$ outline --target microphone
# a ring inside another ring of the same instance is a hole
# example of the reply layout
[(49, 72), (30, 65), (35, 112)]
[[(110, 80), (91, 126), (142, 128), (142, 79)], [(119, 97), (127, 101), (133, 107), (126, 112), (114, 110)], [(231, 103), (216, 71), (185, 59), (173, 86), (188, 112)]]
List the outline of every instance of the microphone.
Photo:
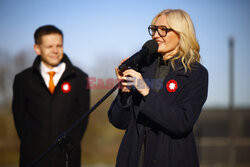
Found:
[(140, 62), (144, 59), (149, 60), (152, 53), (157, 53), (158, 47), (158, 43), (154, 40), (149, 40), (143, 45), (142, 49), (133, 55), (121, 64), (118, 68), (119, 70), (123, 72), (124, 70), (137, 67)]

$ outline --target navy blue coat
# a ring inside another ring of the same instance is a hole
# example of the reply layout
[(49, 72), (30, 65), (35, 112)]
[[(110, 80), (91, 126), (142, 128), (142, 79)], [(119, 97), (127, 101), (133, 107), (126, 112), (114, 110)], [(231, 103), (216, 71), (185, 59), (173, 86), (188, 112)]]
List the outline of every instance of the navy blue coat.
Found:
[[(64, 131), (70, 127), (82, 114), (88, 111), (89, 107), (89, 90), (86, 89), (87, 83), (87, 74), (86, 74), (76, 67), (72, 65), (66, 55), (64, 55), (63, 60), (66, 64), (66, 68), (55, 89), (54, 94), (50, 93), (40, 73), (39, 68), (41, 60), (39, 55), (35, 60), (33, 66), (23, 71), (15, 76), (13, 88), (13, 103), (12, 103), (15, 126), (21, 143), (20, 150), (20, 166), (22, 167), (26, 166), (46, 150), (48, 146), (55, 142), (56, 138)], [(69, 167), (80, 167), (80, 162), (81, 152), (80, 143), (87, 125), (87, 118), (69, 134), (70, 142), (73, 146), (73, 150), (70, 154), (69, 159)], [(62, 167), (65, 166), (65, 153), (57, 146), (52, 150), (38, 163), (36, 167), (53, 167), (58, 166)], [(65, 83), (69, 83), (72, 89), (68, 92), (63, 91), (62, 87)]]
[[(176, 70), (171, 69), (161, 85), (162, 87), (158, 92), (151, 89), (147, 97), (143, 98), (136, 90), (129, 94), (126, 103), (121, 103), (122, 94), (119, 93), (113, 102), (108, 112), (110, 122), (117, 128), (126, 130), (118, 151), (116, 166), (119, 167), (138, 167), (138, 161), (141, 151), (142, 142), (145, 137), (144, 163), (144, 167), (195, 167), (199, 166), (199, 162), (197, 153), (195, 140), (193, 132), (193, 127), (200, 114), (207, 97), (208, 83), (208, 73), (205, 67), (198, 63), (194, 63), (192, 67), (192, 71), (185, 73), (184, 69), (179, 61), (176, 61)], [(159, 86), (159, 81), (154, 79), (157, 61), (156, 59), (151, 65), (142, 68), (140, 71), (144, 79), (152, 82), (148, 84), (152, 87), (155, 80), (155, 86)], [(172, 80), (176, 81), (178, 88), (172, 91), (167, 89), (167, 83)]]

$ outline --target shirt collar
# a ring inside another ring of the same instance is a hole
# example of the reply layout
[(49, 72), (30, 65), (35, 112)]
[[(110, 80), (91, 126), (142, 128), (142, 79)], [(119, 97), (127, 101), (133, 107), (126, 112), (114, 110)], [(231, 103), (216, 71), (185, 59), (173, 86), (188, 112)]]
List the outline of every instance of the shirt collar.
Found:
[(162, 66), (162, 65), (167, 66), (171, 65), (170, 64), (171, 59), (167, 60), (166, 61), (162, 59), (163, 58), (159, 56), (158, 59), (158, 66)]
[(64, 62), (59, 63), (57, 66), (51, 69), (50, 69), (46, 66), (45, 65), (41, 60), (40, 69), (42, 73), (47, 73), (51, 71), (53, 71), (57, 73), (61, 73), (63, 70), (64, 68), (65, 70), (66, 63)]

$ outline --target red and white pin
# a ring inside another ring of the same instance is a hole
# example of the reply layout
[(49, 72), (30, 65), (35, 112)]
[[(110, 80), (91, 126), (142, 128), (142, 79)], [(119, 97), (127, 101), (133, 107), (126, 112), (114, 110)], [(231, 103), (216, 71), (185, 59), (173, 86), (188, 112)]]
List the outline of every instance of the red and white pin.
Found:
[(64, 82), (61, 86), (62, 91), (65, 93), (69, 93), (71, 90), (71, 86), (69, 82)]
[(178, 86), (177, 82), (174, 80), (169, 80), (166, 85), (167, 90), (170, 92), (175, 92), (177, 90)]

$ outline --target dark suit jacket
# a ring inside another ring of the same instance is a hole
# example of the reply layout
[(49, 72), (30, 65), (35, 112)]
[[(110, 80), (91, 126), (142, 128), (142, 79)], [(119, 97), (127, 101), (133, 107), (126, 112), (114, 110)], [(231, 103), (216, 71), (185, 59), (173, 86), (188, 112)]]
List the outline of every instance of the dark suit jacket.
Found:
[[(118, 167), (138, 167), (138, 162), (141, 152), (142, 142), (145, 141), (144, 148), (144, 167), (195, 167), (199, 166), (199, 162), (197, 154), (195, 140), (193, 132), (193, 127), (200, 114), (203, 105), (207, 98), (208, 80), (208, 72), (201, 64), (197, 63), (193, 64), (193, 70), (185, 73), (181, 63), (176, 60), (176, 70), (171, 69), (161, 85), (163, 86), (158, 92), (151, 89), (147, 97), (143, 98), (136, 90), (128, 94), (127, 103), (122, 103), (124, 100), (124, 93), (119, 93), (110, 108), (108, 114), (110, 122), (117, 128), (126, 130), (119, 149), (116, 165)], [(141, 73), (144, 79), (150, 81), (150, 87), (155, 86), (159, 87), (159, 81), (154, 79), (156, 67), (156, 60), (154, 63), (141, 69)], [(167, 89), (168, 83), (174, 80), (177, 84), (177, 89), (172, 91)]]
[[(21, 142), (20, 155), (20, 166), (26, 166), (31, 162), (39, 155), (46, 150), (48, 146), (52, 144), (61, 133), (71, 126), (73, 122), (79, 118), (84, 113), (88, 111), (89, 107), (89, 91), (86, 87), (87, 83), (87, 74), (86, 74), (76, 67), (72, 65), (66, 55), (64, 55), (63, 60), (66, 64), (66, 68), (55, 89), (54, 95), (50, 93), (40, 73), (39, 68), (41, 60), (39, 55), (34, 61), (33, 66), (16, 75), (15, 78), (13, 88), (13, 100), (12, 107), (16, 129)], [(70, 143), (74, 146), (73, 150), (70, 154), (69, 161), (69, 166), (80, 167), (80, 158), (81, 154), (80, 143), (87, 125), (88, 117), (82, 123), (74, 129), (69, 135)], [(65, 166), (65, 153), (60, 150), (58, 146), (50, 152), (39, 162), (37, 166), (45, 167)], [(64, 92), (61, 86), (68, 82), (72, 89), (68, 92)]]

